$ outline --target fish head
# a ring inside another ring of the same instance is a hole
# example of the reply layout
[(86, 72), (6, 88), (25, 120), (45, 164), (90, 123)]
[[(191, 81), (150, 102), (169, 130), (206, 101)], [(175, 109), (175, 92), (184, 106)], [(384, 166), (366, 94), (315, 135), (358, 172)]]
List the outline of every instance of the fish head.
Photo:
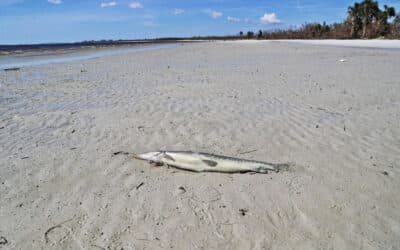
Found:
[(164, 156), (164, 152), (156, 151), (155, 152), (151, 152), (140, 154), (135, 156), (136, 158), (149, 161), (158, 163), (162, 163), (162, 159)]

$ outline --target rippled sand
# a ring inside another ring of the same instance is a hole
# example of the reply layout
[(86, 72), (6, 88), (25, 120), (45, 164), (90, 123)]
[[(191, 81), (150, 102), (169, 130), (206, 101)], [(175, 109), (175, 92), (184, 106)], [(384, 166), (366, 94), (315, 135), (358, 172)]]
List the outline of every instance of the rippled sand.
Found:
[[(0, 236), (7, 240), (0, 248), (44, 249), (159, 249), (163, 248), (184, 249), (289, 249), (390, 249), (400, 246), (400, 70), (400, 51), (331, 47), (279, 42), (263, 43), (210, 43), (188, 44), (180, 47), (100, 58), (78, 62), (22, 68), (18, 71), (0, 72)], [(270, 162), (292, 162), (294, 166), (291, 171), (267, 175), (203, 173), (192, 173), (164, 167), (158, 168), (115, 152), (124, 151), (139, 153), (158, 149), (199, 151)]]

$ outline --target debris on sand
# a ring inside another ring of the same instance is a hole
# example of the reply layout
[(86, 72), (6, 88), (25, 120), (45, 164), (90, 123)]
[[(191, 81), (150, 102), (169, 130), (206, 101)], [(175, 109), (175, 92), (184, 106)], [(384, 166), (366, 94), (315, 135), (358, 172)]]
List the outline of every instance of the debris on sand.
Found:
[(137, 190), (142, 186), (144, 185), (144, 182), (141, 182), (140, 184), (136, 186), (136, 190)]
[(242, 216), (245, 216), (248, 211), (248, 209), (242, 208), (243, 209), (239, 209), (239, 213), (240, 212)]
[(54, 225), (56, 226), (51, 227), (47, 230), (46, 231), (44, 235), (45, 241), (47, 243), (51, 242), (50, 241), (49, 236), (48, 237), (49, 233), (50, 233), (57, 228), (61, 228), (63, 226), (60, 224), (58, 225)]
[(179, 188), (177, 188), (183, 192), (181, 193), (185, 193), (186, 191), (186, 190), (183, 186), (179, 186)]
[(70, 229), (69, 228), (64, 226), (64, 224), (74, 219), (75, 218), (70, 218), (72, 219), (69, 219), (60, 223), (49, 228), (45, 231), (44, 236), (45, 243), (47, 244), (51, 242), (51, 234), (54, 232), (52, 231), (56, 231), (61, 228), (69, 230), (68, 231), (68, 233), (70, 233)]
[(9, 242), (8, 241), (5, 237), (1, 236), (0, 239), (0, 245), (5, 245)]

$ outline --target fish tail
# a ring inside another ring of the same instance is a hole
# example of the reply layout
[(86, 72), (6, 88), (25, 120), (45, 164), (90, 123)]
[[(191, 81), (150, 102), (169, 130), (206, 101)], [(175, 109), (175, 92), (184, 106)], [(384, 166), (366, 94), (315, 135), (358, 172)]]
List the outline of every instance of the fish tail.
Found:
[(288, 171), (289, 171), (289, 170), (291, 166), (291, 164), (287, 163), (279, 163), (275, 164), (272, 164), (275, 170), (275, 172)]

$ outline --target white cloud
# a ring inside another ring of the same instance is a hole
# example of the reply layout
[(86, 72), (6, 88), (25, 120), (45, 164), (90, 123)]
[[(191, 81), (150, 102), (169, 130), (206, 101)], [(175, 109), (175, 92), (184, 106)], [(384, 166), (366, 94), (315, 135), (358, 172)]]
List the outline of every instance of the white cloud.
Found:
[(213, 11), (210, 13), (211, 17), (216, 18), (222, 17), (223, 15), (223, 13), (221, 12), (215, 11)]
[(227, 20), (230, 22), (240, 22), (241, 20), (241, 19), (229, 16), (228, 15)]
[(49, 3), (56, 4), (61, 4), (62, 2), (62, 0), (48, 0)]
[(264, 24), (276, 24), (281, 23), (281, 20), (278, 19), (275, 13), (266, 13), (260, 18), (260, 22)]
[(223, 13), (222, 12), (214, 11), (216, 10), (207, 9), (205, 10), (204, 11), (204, 12), (214, 19), (219, 18), (223, 16)]
[(129, 4), (129, 8), (135, 9), (139, 9), (144, 7), (143, 6), (141, 3), (137, 2), (132, 2), (134, 3)]
[(115, 6), (118, 4), (114, 1), (110, 2), (105, 2), (100, 4), (102, 5), (99, 5), (103, 8), (106, 7), (110, 7)]
[(210, 9), (206, 9), (202, 11), (204, 12), (204, 13), (215, 19), (219, 18), (223, 16), (223, 13), (221, 12)]
[(182, 9), (175, 9), (173, 13), (175, 14), (173, 15), (177, 15), (182, 14), (186, 11)]

